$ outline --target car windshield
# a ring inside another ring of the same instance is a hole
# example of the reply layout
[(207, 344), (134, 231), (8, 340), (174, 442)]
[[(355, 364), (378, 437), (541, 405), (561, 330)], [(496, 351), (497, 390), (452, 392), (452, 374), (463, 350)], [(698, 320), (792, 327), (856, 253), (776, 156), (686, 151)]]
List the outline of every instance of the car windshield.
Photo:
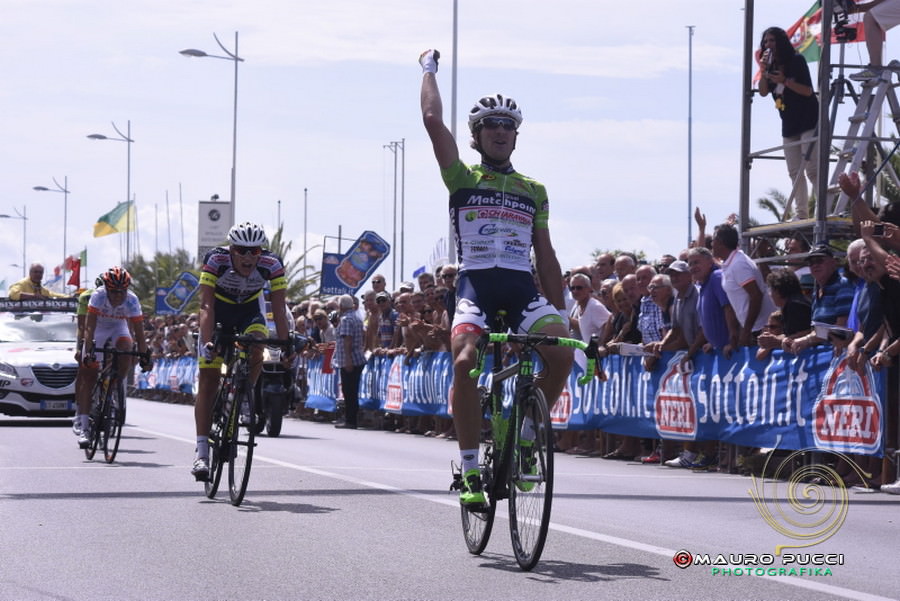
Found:
[(74, 342), (76, 338), (76, 318), (75, 314), (59, 313), (2, 313), (0, 317), (0, 342)]

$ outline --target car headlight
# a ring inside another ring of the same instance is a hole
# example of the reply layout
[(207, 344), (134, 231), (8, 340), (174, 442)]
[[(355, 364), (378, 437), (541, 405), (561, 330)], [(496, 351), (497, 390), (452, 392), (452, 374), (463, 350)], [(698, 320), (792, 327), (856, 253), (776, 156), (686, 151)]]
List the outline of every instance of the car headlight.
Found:
[(17, 371), (15, 367), (9, 364), (0, 362), (0, 377), (13, 378), (17, 378), (18, 376)]

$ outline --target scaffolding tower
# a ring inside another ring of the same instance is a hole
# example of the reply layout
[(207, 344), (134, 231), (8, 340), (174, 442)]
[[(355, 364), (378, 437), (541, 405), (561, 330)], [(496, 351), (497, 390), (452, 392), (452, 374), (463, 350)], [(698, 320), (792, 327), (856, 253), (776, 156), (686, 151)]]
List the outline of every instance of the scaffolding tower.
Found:
[[(845, 77), (845, 70), (863, 69), (866, 65), (852, 65), (844, 63), (845, 43), (839, 43), (839, 61), (832, 63), (832, 17), (834, 0), (822, 0), (821, 37), (821, 53), (818, 65), (818, 84), (819, 110), (817, 137), (817, 156), (807, 157), (818, 163), (818, 174), (815, 215), (808, 219), (786, 221), (787, 215), (778, 223), (743, 228), (743, 249), (748, 252), (751, 239), (803, 238), (811, 246), (825, 242), (853, 238), (853, 224), (848, 205), (851, 200), (838, 187), (838, 175), (847, 171), (865, 171), (869, 178), (882, 171), (900, 188), (900, 183), (889, 162), (890, 154), (883, 151), (882, 142), (896, 143), (900, 134), (900, 105), (896, 92), (900, 63), (892, 60), (878, 77), (857, 83)], [(756, 44), (753, 28), (754, 14), (754, 0), (745, 0), (745, 12), (741, 152), (740, 201), (739, 216), (741, 225), (749, 223), (750, 211), (750, 173), (754, 160), (777, 158), (783, 160), (784, 145), (753, 151), (751, 147), (751, 108), (755, 93), (752, 78), (756, 64), (754, 59)], [(887, 138), (878, 133), (878, 123), (885, 103), (889, 106), (894, 133)], [(795, 196), (794, 188), (806, 177), (802, 169), (793, 183), (788, 203), (789, 208)], [(762, 258), (757, 261), (775, 262), (800, 258), (804, 255), (790, 255), (779, 257)], [(839, 106), (853, 102), (851, 116), (847, 118), (838, 115)], [(873, 202), (873, 186), (867, 186), (865, 200), (871, 206)], [(836, 155), (832, 151), (832, 144), (838, 144)]]

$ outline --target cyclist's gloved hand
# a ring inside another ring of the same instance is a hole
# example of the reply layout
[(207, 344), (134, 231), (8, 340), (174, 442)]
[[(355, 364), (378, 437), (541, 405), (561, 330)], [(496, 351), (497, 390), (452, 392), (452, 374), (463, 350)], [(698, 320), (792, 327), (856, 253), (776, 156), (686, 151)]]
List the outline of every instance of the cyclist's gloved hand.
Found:
[(199, 346), (198, 353), (200, 357), (207, 361), (212, 361), (215, 355), (214, 350), (214, 346), (212, 342), (208, 342)]
[(423, 73), (436, 73), (438, 70), (438, 61), (440, 57), (440, 52), (436, 50), (430, 49), (422, 53), (419, 58), (419, 62), (423, 69)]
[(153, 366), (153, 362), (149, 354), (141, 356), (139, 360), (139, 364), (143, 372), (147, 372), (151, 370)]
[(92, 367), (97, 365), (95, 354), (93, 352), (89, 352), (82, 355), (82, 362), (83, 366)]

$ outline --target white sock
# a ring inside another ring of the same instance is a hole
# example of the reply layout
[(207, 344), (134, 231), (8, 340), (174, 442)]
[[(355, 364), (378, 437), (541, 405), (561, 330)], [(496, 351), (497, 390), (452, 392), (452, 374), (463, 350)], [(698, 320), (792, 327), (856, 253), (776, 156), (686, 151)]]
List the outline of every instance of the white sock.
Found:
[(470, 470), (479, 468), (478, 462), (479, 450), (477, 449), (460, 450), (460, 454), (462, 463), (462, 470), (463, 474), (467, 473)]
[(200, 458), (209, 459), (209, 448), (208, 437), (204, 436), (203, 437), (197, 436), (196, 458)]

